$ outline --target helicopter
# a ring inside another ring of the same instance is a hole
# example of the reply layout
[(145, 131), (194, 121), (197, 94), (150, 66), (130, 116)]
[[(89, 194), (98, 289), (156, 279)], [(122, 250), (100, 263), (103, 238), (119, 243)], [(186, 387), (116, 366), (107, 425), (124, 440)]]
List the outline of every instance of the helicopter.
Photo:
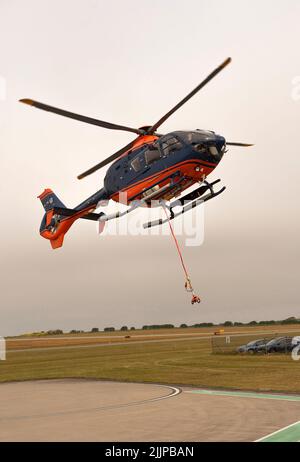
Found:
[[(40, 227), (40, 236), (49, 240), (53, 249), (62, 247), (65, 235), (77, 218), (99, 222), (99, 232), (103, 231), (105, 223), (110, 220), (119, 218), (141, 206), (151, 207), (153, 203), (166, 206), (170, 214), (165, 218), (143, 224), (145, 229), (162, 224), (221, 194), (226, 188), (215, 191), (213, 186), (221, 180), (210, 183), (205, 179), (218, 165), (229, 146), (249, 147), (253, 144), (226, 141), (224, 137), (211, 131), (197, 129), (192, 131), (177, 130), (163, 135), (156, 131), (165, 121), (196, 94), (232, 61), (228, 58), (206, 77), (201, 83), (154, 124), (137, 128), (128, 127), (88, 117), (57, 108), (31, 99), (25, 98), (18, 101), (36, 108), (107, 129), (126, 131), (138, 135), (134, 140), (94, 166), (79, 175), (78, 179), (84, 178), (112, 162), (107, 171), (102, 188), (74, 208), (67, 208), (51, 189), (47, 188), (38, 196), (45, 211)], [(108, 214), (94, 212), (110, 199), (128, 206), (127, 210)], [(199, 186), (188, 194), (181, 196), (182, 192), (195, 184)]]

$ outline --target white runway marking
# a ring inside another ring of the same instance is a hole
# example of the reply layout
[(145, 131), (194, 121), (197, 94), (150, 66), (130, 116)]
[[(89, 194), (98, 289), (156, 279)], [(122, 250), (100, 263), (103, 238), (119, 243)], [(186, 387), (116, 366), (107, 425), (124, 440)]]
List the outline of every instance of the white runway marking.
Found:
[(23, 415), (16, 417), (9, 417), (1, 418), (0, 416), (0, 421), (11, 420), (16, 420), (37, 418), (62, 415), (71, 414), (84, 413), (94, 411), (102, 411), (127, 407), (142, 405), (171, 398), (178, 395), (183, 391), (179, 388), (175, 387), (166, 385), (154, 384), (149, 383), (149, 385), (171, 389), (171, 393), (159, 397), (147, 399), (146, 400), (134, 401), (127, 403), (123, 403), (111, 405), (89, 408), (65, 411), (61, 411), (44, 414)]

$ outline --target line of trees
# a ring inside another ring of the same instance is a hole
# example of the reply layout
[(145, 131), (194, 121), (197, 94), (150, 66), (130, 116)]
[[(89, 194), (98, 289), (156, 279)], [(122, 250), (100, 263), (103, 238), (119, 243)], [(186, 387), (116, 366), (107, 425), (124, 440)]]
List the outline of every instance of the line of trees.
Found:
[[(253, 320), (249, 322), (244, 322), (230, 321), (228, 320), (223, 323), (216, 324), (211, 322), (196, 323), (192, 325), (188, 325), (185, 323), (180, 324), (179, 328), (197, 328), (220, 327), (220, 326), (227, 327), (250, 326), (284, 325), (291, 324), (300, 324), (300, 318), (290, 317), (285, 319), (276, 321), (274, 320), (267, 320), (257, 321)], [(146, 325), (142, 326), (142, 330), (146, 330), (165, 329), (175, 328), (174, 324), (155, 324), (151, 325)], [(104, 328), (104, 331), (114, 331), (118, 330), (112, 327)], [(126, 331), (130, 329), (126, 326), (122, 326), (119, 330), (122, 331)], [(135, 327), (131, 327), (130, 330), (135, 330)]]
[(156, 324), (154, 325), (145, 325), (141, 328), (144, 330), (161, 329), (165, 329), (172, 328), (176, 327), (172, 324), (164, 324), (160, 325)]
[[(293, 317), (289, 317), (282, 320), (265, 320), (259, 321), (253, 320), (249, 322), (236, 322), (227, 320), (224, 323), (216, 324), (209, 322), (196, 323), (190, 326), (185, 323), (180, 324), (179, 328), (198, 328), (221, 327), (256, 326), (283, 325), (296, 324), (300, 324), (300, 318)], [(142, 326), (142, 330), (172, 329), (176, 327), (172, 324), (166, 323), (168, 324), (160, 324), (146, 325)], [(26, 335), (38, 336), (45, 335), (60, 335), (64, 334), (63, 330), (59, 329), (55, 329), (53, 330), (35, 332)], [(103, 332), (111, 332), (120, 331), (122, 332), (133, 331), (137, 328), (133, 327), (135, 326), (129, 327), (125, 325), (118, 329), (114, 327), (105, 327)], [(70, 334), (74, 334), (87, 333), (86, 331), (73, 329), (69, 331)], [(98, 333), (102, 331), (97, 327), (93, 327), (89, 332), (94, 333)]]
[(45, 332), (46, 335), (59, 335), (63, 334), (63, 330), (57, 329), (53, 330), (50, 330)]

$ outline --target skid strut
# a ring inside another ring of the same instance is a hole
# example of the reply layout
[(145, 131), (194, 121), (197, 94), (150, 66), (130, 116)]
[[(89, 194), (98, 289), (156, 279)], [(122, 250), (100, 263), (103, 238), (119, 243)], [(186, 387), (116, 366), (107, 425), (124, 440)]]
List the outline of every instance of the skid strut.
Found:
[[(168, 205), (164, 203), (165, 208), (169, 209), (171, 215), (165, 219), (159, 219), (143, 224), (143, 228), (148, 228), (166, 223), (168, 221), (172, 220), (178, 216), (183, 214), (190, 210), (207, 201), (217, 196), (223, 192), (226, 188), (225, 186), (215, 193), (212, 186), (221, 180), (215, 180), (212, 184), (205, 181), (205, 185), (200, 186), (199, 188), (184, 196), (176, 200), (172, 203)], [(175, 213), (173, 209), (178, 206), (182, 206), (181, 210)], [(204, 194), (209, 190), (210, 191), (208, 194)], [(187, 201), (188, 203), (184, 205)]]

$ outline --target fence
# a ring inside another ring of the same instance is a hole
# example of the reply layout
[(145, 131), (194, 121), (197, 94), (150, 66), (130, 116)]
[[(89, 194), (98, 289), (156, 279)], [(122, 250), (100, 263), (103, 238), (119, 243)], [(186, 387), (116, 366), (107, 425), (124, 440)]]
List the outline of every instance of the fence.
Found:
[[(293, 338), (300, 335), (300, 329), (296, 332), (272, 332), (268, 333), (266, 332), (260, 333), (258, 332), (236, 335), (232, 333), (225, 334), (212, 337), (211, 342), (212, 353), (217, 354), (258, 354), (275, 353), (290, 354), (295, 345), (293, 342)], [(267, 343), (271, 341), (276, 339), (276, 342), (272, 342), (272, 345)]]

